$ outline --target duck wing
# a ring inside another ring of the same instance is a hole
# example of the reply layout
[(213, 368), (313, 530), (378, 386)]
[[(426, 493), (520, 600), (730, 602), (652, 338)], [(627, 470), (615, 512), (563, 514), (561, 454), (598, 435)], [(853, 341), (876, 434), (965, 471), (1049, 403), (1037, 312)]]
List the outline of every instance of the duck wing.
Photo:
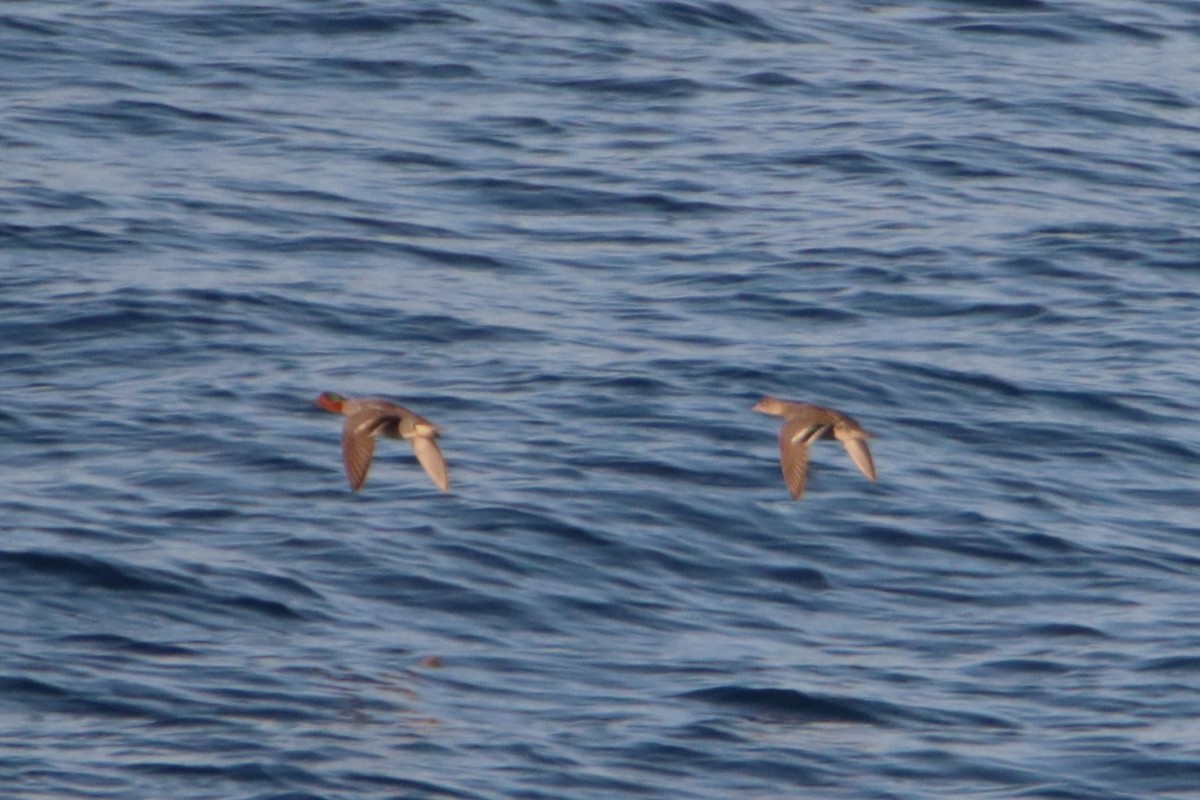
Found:
[(876, 472), (870, 452), (865, 438), (853, 437), (841, 439), (847, 452), (855, 464), (866, 477), (873, 482), (876, 481)]
[(813, 423), (808, 420), (794, 418), (785, 421), (781, 428), (779, 438), (781, 471), (792, 498), (798, 500), (805, 490), (810, 447), (812, 442), (820, 438), (827, 426)]
[(427, 474), (442, 492), (447, 492), (449, 487), (448, 469), (443, 455), (432, 436), (416, 436), (410, 440), (415, 456)]
[(359, 411), (347, 418), (343, 429), (342, 442), (343, 457), (346, 474), (352, 491), (358, 491), (364, 484), (372, 462), (375, 445), (375, 436), (381, 427), (397, 424), (395, 418), (381, 413), (377, 410), (368, 408)]

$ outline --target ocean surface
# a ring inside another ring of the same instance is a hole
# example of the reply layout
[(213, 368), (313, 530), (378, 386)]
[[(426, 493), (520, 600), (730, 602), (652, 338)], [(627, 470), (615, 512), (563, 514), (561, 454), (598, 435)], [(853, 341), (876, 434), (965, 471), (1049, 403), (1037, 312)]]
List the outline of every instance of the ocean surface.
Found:
[[(659, 798), (666, 800), (1015, 798), (1057, 800), (1200, 797), (1200, 3), (1178, 1), (987, 0), (815, 3), (738, 0), (219, 3), (178, 1), (0, 3), (0, 795), (7, 800), (281, 800)], [(393, 398), (439, 424), (453, 486), (439, 494), (403, 442), (381, 440), (367, 487), (351, 494), (341, 467), (341, 420), (313, 405), (320, 391)], [(867, 482), (835, 441), (815, 446), (806, 497), (791, 502), (778, 469), (777, 420), (749, 410), (766, 393), (847, 411), (871, 432), (879, 482)]]

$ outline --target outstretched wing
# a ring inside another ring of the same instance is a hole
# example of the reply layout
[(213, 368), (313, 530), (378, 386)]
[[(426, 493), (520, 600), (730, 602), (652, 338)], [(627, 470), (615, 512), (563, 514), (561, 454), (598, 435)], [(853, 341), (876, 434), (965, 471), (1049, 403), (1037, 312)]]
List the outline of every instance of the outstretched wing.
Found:
[(343, 430), (342, 445), (345, 470), (352, 491), (358, 491), (364, 484), (372, 462), (375, 443), (375, 433), (381, 426), (394, 421), (391, 417), (381, 415), (376, 409), (364, 409), (347, 418)]
[(843, 440), (843, 444), (854, 463), (867, 478), (873, 482), (877, 479), (872, 457), (865, 438), (848, 438)]
[(828, 426), (813, 423), (799, 419), (788, 419), (781, 427), (779, 438), (781, 471), (792, 498), (799, 500), (805, 489), (807, 475), (809, 447), (813, 441), (817, 440)]
[(449, 487), (448, 469), (444, 457), (435, 441), (432, 437), (418, 436), (411, 440), (414, 453), (417, 459), (427, 474), (442, 492), (448, 491)]

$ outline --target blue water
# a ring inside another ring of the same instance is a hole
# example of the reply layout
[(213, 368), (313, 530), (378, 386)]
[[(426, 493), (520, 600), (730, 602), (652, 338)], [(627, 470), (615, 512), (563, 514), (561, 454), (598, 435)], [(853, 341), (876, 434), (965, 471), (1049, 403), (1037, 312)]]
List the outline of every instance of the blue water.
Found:
[[(0, 6), (0, 520), (0, 793), (6, 798), (359, 800), (363, 798), (1079, 798), (1200, 797), (1200, 6), (1190, 2), (932, 1), (912, 4), (547, 0), (263, 3), (10, 3)], [(350, 494), (340, 465), (340, 421), (312, 405), (324, 390), (395, 398), (441, 425), (454, 491), (438, 494), (403, 443), (381, 441), (367, 488)], [(817, 445), (804, 501), (790, 502), (778, 470), (775, 420), (749, 411), (763, 393), (843, 408), (873, 433), (879, 483), (867, 483), (835, 442)]]

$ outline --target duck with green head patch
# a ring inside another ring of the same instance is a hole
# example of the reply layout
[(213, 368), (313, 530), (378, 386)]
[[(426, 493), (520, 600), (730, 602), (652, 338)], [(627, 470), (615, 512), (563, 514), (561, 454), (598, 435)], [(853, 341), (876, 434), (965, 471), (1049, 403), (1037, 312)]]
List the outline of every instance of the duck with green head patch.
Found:
[(385, 400), (370, 398), (353, 399), (331, 392), (324, 392), (317, 399), (315, 404), (327, 411), (344, 415), (346, 419), (343, 429), (342, 446), (345, 470), (352, 491), (358, 491), (364, 484), (372, 461), (376, 436), (409, 440), (418, 461), (437, 487), (444, 492), (449, 490), (448, 472), (444, 457), (435, 441), (440, 431), (435, 425), (411, 410)]

